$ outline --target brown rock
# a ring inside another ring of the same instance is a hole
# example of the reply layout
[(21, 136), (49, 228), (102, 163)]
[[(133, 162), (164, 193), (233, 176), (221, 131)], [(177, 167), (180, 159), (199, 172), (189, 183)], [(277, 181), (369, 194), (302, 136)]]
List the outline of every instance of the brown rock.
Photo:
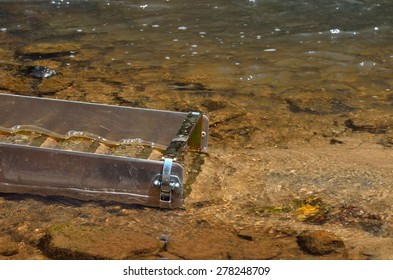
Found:
[(304, 231), (297, 236), (297, 242), (300, 248), (305, 252), (309, 254), (316, 255), (323, 255), (342, 251), (344, 248), (344, 242), (338, 237), (334, 234), (326, 231), (320, 230), (315, 231)]
[(33, 53), (36, 54), (36, 53), (47, 54), (64, 53), (64, 56), (69, 56), (71, 51), (72, 52), (76, 52), (80, 49), (79, 45), (72, 43), (63, 42), (54, 44), (50, 43), (40, 43), (28, 45), (21, 48), (18, 52), (18, 54), (22, 54), (25, 55)]
[(282, 252), (282, 244), (289, 240), (286, 238), (276, 238), (263, 229), (256, 228), (252, 228), (239, 232), (236, 234), (222, 228), (214, 228), (207, 225), (192, 232), (184, 233), (179, 236), (169, 236), (167, 248), (169, 253), (183, 259), (239, 259), (253, 260), (276, 259)]
[(9, 257), (18, 254), (18, 246), (16, 242), (12, 241), (10, 237), (5, 235), (0, 235), (0, 258), (3, 257)]
[(81, 226), (60, 224), (51, 228), (45, 236), (41, 240), (40, 247), (46, 256), (53, 259), (138, 259), (157, 254), (160, 250), (162, 246), (159, 239), (142, 233), (125, 229), (117, 229), (95, 226)]
[(168, 252), (181, 258), (186, 259), (216, 259), (214, 260), (223, 259), (231, 259), (232, 255), (236, 248), (235, 246), (237, 238), (233, 233), (220, 229), (206, 228), (202, 228), (191, 232), (182, 233), (178, 236), (169, 237), (167, 248)]
[(381, 216), (377, 214), (370, 213), (363, 209), (359, 207), (351, 205), (344, 205), (339, 208), (336, 212), (334, 217), (345, 226), (349, 226), (358, 227), (365, 231), (373, 234), (377, 236), (383, 236), (389, 234), (389, 230), (385, 225), (383, 220)]

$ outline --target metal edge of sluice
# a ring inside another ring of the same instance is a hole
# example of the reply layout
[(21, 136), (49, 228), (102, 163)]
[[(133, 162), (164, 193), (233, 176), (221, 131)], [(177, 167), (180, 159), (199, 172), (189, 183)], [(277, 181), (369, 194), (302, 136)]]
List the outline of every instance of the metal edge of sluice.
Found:
[[(160, 139), (169, 139), (162, 160), (156, 160), (64, 150), (44, 147), (27, 146), (18, 144), (0, 143), (0, 192), (6, 193), (29, 194), (45, 196), (61, 196), (88, 201), (110, 201), (128, 204), (137, 204), (154, 207), (167, 208), (181, 208), (183, 199), (183, 166), (176, 161), (179, 154), (186, 149), (207, 153), (208, 120), (206, 116), (199, 112), (184, 113), (100, 104), (73, 101), (45, 99), (0, 93), (0, 108), (2, 99), (7, 101), (7, 111), (15, 117), (19, 102), (26, 107), (31, 101), (40, 108), (33, 110), (33, 117), (37, 117), (40, 110), (48, 110), (51, 116), (60, 116), (70, 106), (77, 109), (79, 114), (83, 113), (83, 117), (94, 117), (94, 115), (108, 110), (112, 113), (121, 112), (122, 118), (127, 118), (127, 113), (141, 121), (144, 117), (149, 118), (149, 114), (153, 114), (153, 121), (161, 120), (163, 116), (168, 116), (177, 127), (171, 127), (171, 135), (167, 135), (163, 138), (155, 132), (145, 134)], [(71, 124), (77, 123), (72, 119), (68, 125), (66, 116), (64, 121), (65, 125), (59, 133), (71, 128)], [(7, 114), (0, 112), (0, 128), (5, 123), (9, 125), (6, 120)], [(114, 121), (114, 128), (119, 128), (119, 115)], [(108, 116), (104, 116), (107, 128), (111, 129)], [(54, 120), (46, 121), (49, 125), (57, 129)], [(21, 120), (29, 119), (29, 111), (27, 110)], [(166, 126), (160, 128), (160, 133), (165, 133)], [(124, 130), (122, 126), (119, 135), (124, 135)], [(163, 124), (154, 124), (154, 129)], [(147, 140), (153, 142), (155, 138)], [(31, 124), (35, 125), (34, 118)], [(55, 112), (58, 107), (60, 112)], [(143, 123), (138, 125), (143, 128)]]
[(71, 151), (65, 151), (56, 149), (26, 146), (4, 143), (0, 143), (0, 192), (7, 193), (32, 194), (44, 196), (63, 196), (88, 201), (111, 201), (128, 204), (138, 204), (155, 207), (168, 208), (180, 208), (182, 203), (182, 190), (183, 168), (180, 164), (171, 162), (168, 184), (173, 184), (165, 199), (161, 199), (162, 195), (161, 185), (157, 185), (156, 181), (161, 179), (165, 170), (165, 165), (163, 161), (150, 160), (108, 155), (101, 155), (90, 153)]
[(129, 140), (138, 139), (160, 146), (167, 146), (188, 114), (184, 112), (178, 112), (122, 106), (85, 102), (24, 96), (0, 93), (0, 126), (7, 128), (17, 128), (20, 126), (36, 127), (44, 130), (57, 136), (64, 136), (71, 132), (87, 132), (100, 137), (100, 141), (116, 143)]

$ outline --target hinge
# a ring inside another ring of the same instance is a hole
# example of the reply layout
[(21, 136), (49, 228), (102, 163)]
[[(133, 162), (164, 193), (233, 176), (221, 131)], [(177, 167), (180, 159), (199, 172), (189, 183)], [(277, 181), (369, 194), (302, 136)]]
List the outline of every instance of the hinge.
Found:
[(174, 191), (181, 190), (181, 187), (182, 183), (179, 177), (174, 175), (171, 175), (171, 172), (173, 160), (169, 158), (164, 158), (164, 163), (163, 165), (162, 174), (158, 174), (154, 177), (153, 182), (153, 186), (155, 187), (159, 187), (160, 189), (160, 202), (169, 203), (171, 203), (172, 199), (172, 192)]

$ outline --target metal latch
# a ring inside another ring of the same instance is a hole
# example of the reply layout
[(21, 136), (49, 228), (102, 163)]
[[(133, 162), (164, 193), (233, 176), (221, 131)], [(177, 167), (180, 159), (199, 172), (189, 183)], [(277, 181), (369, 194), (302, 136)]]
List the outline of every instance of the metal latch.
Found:
[(171, 203), (172, 199), (172, 192), (177, 190), (181, 190), (181, 181), (179, 177), (174, 175), (171, 175), (172, 164), (173, 160), (170, 158), (164, 158), (164, 162), (163, 167), (162, 174), (157, 174), (154, 179), (153, 182), (153, 186), (156, 187), (160, 187), (160, 202)]

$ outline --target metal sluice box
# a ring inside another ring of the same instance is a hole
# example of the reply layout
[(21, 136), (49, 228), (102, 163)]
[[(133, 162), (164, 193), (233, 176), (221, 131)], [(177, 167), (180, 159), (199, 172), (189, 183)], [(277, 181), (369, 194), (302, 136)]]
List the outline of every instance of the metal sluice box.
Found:
[(100, 200), (165, 208), (177, 208), (182, 206), (184, 170), (182, 165), (177, 161), (185, 151), (207, 152), (208, 118), (199, 112), (185, 113), (61, 100), (5, 94), (0, 94), (0, 193), (11, 193), (69, 197), (81, 200)]

